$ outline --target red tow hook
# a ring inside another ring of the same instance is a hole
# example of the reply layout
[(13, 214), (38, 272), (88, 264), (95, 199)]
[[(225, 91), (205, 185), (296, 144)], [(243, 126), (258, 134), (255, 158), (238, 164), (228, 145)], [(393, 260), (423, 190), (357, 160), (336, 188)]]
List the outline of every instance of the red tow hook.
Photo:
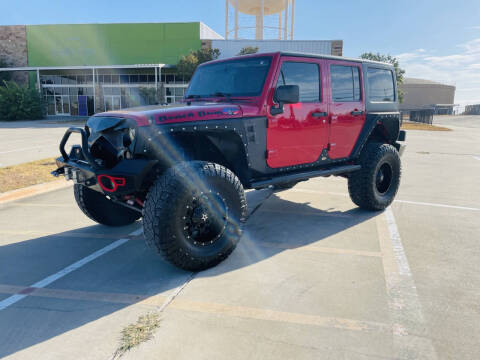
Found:
[(125, 182), (125, 178), (118, 177), (114, 177), (109, 175), (102, 174), (104, 175), (98, 175), (97, 178), (98, 183), (103, 190), (107, 192), (114, 192), (121, 186), (125, 186), (126, 180)]

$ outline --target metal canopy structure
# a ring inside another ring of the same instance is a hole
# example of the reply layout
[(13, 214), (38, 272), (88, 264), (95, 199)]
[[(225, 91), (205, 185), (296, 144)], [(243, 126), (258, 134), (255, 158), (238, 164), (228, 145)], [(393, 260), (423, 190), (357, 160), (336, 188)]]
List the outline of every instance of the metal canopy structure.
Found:
[(51, 66), (29, 67), (16, 67), (0, 68), (0, 71), (24, 71), (61, 70), (77, 70), (100, 69), (110, 69), (114, 68), (119, 69), (126, 69), (149, 68), (169, 68), (174, 66), (166, 64), (134, 64), (132, 65), (100, 65), (102, 66), (95, 65), (73, 66)]
[(16, 67), (0, 68), (0, 72), (28, 71), (36, 71), (36, 81), (38, 90), (41, 91), (40, 71), (71, 70), (92, 70), (93, 80), (94, 98), (95, 96), (95, 69), (132, 69), (151, 68), (155, 68), (155, 88), (158, 89), (158, 77), (161, 76), (161, 68), (170, 68), (174, 66), (163, 64), (134, 64), (132, 65), (111, 65), (89, 66), (63, 66), (51, 67), (47, 66), (35, 67)]
[[(36, 72), (36, 85), (39, 92), (42, 92), (42, 88), (53, 88), (76, 87), (91, 88), (93, 93), (93, 106), (96, 110), (96, 90), (97, 76), (100, 76), (99, 71), (102, 70), (139, 69), (153, 69), (155, 76), (154, 84), (148, 85), (154, 87), (157, 92), (159, 88), (159, 79), (161, 79), (163, 68), (174, 68), (174, 66), (166, 64), (132, 64), (128, 65), (92, 65), (70, 66), (38, 66), (16, 67), (0, 68), (0, 72)], [(66, 71), (71, 71), (76, 70), (91, 71), (91, 83), (89, 84), (81, 83), (83, 84), (42, 84), (41, 76), (49, 76), (41, 73), (42, 72), (53, 72), (57, 71), (61, 72)], [(121, 86), (128, 86), (128, 84), (122, 84)], [(109, 85), (113, 87), (117, 85)], [(174, 87), (177, 85), (169, 85)]]

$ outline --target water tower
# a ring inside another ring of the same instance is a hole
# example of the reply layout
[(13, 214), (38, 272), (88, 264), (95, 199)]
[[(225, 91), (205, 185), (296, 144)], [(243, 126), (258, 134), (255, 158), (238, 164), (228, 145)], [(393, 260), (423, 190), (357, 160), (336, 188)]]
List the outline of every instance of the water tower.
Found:
[(247, 39), (253, 37), (259, 41), (265, 38), (272, 39), (286, 40), (288, 39), (293, 40), (294, 34), (294, 20), (295, 0), (226, 0), (225, 39)]

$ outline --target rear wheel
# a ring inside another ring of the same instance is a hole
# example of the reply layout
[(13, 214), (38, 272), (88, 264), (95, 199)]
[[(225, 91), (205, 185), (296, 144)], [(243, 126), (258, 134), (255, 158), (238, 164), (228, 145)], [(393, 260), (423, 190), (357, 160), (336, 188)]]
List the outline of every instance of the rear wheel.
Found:
[(401, 167), (400, 158), (398, 152), (392, 145), (376, 143), (367, 144), (360, 157), (361, 170), (350, 174), (348, 180), (348, 186), (350, 197), (355, 204), (362, 208), (370, 210), (382, 210), (391, 204), (399, 188), (401, 172)]
[(169, 262), (183, 269), (198, 271), (214, 266), (229, 256), (236, 246), (241, 236), (241, 224), (246, 218), (246, 201), (243, 188), (238, 178), (229, 170), (221, 165), (197, 161), (180, 164), (169, 169), (157, 179), (150, 189), (145, 203), (143, 223), (146, 243), (155, 249)]
[(142, 215), (141, 213), (112, 202), (104, 195), (85, 186), (78, 184), (74, 184), (74, 195), (78, 205), (85, 215), (98, 223), (109, 226), (122, 226), (130, 224), (139, 219)]

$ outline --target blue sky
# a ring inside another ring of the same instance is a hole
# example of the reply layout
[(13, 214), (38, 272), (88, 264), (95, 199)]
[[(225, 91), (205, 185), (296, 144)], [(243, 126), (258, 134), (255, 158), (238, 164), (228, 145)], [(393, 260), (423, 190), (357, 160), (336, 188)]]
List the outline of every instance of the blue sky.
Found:
[[(445, 0), (363, 1), (340, 1), (296, 0), (295, 27), (295, 39), (344, 39), (344, 55), (356, 57), (365, 51), (388, 53), (399, 57), (401, 64), (407, 71), (407, 76), (447, 82), (457, 86), (456, 102), (463, 104), (476, 102), (480, 103), (480, 0), (449, 1)], [(76, 2), (55, 0), (43, 1), (11, 0), (0, 0), (0, 24), (96, 23), (101, 22), (161, 22), (202, 21), (222, 35), (224, 31), (225, 0), (162, 0), (152, 1), (138, 0), (134, 1), (118, 0), (114, 1), (84, 0)]]

